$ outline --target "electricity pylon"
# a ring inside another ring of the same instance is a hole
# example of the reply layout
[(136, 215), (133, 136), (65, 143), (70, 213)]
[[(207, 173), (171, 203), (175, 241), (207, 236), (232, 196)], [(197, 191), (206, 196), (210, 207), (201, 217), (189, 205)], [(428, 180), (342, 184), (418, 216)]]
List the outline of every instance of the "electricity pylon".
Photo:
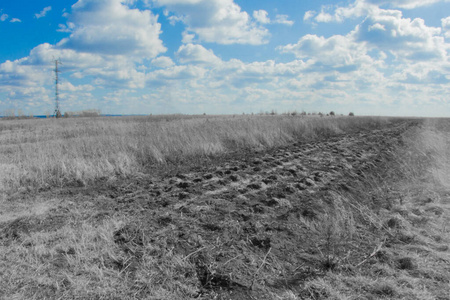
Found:
[(55, 60), (55, 70), (54, 68), (55, 74), (55, 109), (54, 114), (55, 118), (61, 118), (62, 116), (59, 105), (59, 96), (58, 83), (59, 85), (58, 73), (60, 72), (58, 69), (58, 64), (62, 63), (58, 60)]

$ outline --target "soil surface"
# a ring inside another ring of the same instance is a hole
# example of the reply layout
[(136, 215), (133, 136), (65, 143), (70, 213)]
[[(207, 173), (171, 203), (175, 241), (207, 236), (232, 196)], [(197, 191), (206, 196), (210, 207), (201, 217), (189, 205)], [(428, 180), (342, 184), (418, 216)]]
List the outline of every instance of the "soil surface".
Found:
[[(77, 210), (77, 218), (93, 223), (120, 216), (130, 220), (124, 227), (114, 233), (114, 240), (128, 260), (111, 262), (117, 268), (127, 273), (127, 280), (131, 280), (139, 268), (148, 244), (157, 245), (159, 251), (173, 251), (195, 266), (195, 273), (185, 275), (197, 279), (196, 291), (189, 297), (207, 299), (272, 299), (269, 292), (279, 289), (291, 289), (301, 295), (303, 281), (320, 276), (336, 267), (348, 267), (350, 273), (373, 249), (374, 244), (370, 234), (356, 246), (349, 241), (344, 248), (329, 250), (323, 238), (316, 235), (307, 224), (318, 226), (325, 216), (332, 216), (339, 197), (361, 188), (361, 182), (373, 175), (383, 176), (389, 168), (393, 152), (401, 145), (401, 135), (417, 122), (402, 121), (385, 128), (328, 138), (322, 141), (298, 142), (270, 151), (233, 154), (224, 159), (180, 171), (147, 175), (129, 179), (106, 180), (89, 187), (75, 187), (40, 192), (37, 196), (13, 195), (10, 200), (18, 202), (33, 199), (58, 199), (52, 208), (33, 218), (18, 219), (0, 224), (0, 242), (5, 243), (19, 242), (21, 235), (57, 229), (73, 220), (73, 211)], [(381, 200), (373, 204), (381, 207), (386, 204)], [(145, 294), (145, 290), (136, 286), (137, 293)], [(351, 254), (347, 257), (338, 251), (345, 251)], [(346, 257), (338, 262), (335, 257)]]

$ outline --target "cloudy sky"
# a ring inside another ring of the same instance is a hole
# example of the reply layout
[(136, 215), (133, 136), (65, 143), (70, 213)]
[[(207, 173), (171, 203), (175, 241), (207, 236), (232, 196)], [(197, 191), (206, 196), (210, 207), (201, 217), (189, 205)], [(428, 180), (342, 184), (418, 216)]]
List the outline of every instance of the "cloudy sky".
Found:
[(199, 114), (236, 114), (276, 110), (280, 113), (290, 111), (353, 113), (366, 115), (450, 116), (450, 0), (356, 0), (344, 1), (322, 0), (86, 0), (33, 1), (16, 0), (0, 2), (0, 113), (13, 110), (36, 115), (54, 111), (54, 59), (60, 59), (60, 99), (62, 112), (86, 109), (100, 109), (102, 113), (123, 114), (165, 114), (176, 113)]

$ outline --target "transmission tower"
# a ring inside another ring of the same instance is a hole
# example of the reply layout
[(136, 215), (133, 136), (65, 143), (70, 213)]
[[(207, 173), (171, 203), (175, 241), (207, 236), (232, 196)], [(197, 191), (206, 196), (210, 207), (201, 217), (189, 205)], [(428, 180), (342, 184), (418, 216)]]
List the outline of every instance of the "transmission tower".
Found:
[(62, 117), (59, 106), (59, 95), (58, 86), (59, 82), (58, 73), (60, 72), (58, 69), (58, 64), (62, 64), (61, 63), (59, 60), (55, 60), (55, 70), (54, 68), (55, 74), (55, 109), (54, 114), (55, 118), (59, 118)]

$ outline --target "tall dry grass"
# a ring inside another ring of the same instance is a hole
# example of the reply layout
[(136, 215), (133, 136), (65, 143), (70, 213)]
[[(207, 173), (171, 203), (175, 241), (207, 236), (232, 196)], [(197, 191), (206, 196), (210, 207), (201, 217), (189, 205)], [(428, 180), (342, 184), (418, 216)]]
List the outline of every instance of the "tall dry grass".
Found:
[(290, 116), (156, 116), (144, 117), (55, 119), (19, 120), (5, 120), (0, 122), (0, 191), (11, 191), (19, 189), (32, 189), (47, 186), (62, 186), (75, 183), (83, 185), (99, 178), (108, 178), (114, 176), (127, 176), (142, 172), (147, 172), (153, 168), (163, 166), (168, 163), (181, 164), (194, 158), (200, 159), (246, 149), (266, 149), (286, 144), (295, 140), (308, 140), (335, 135), (367, 127), (375, 128), (388, 123), (389, 119), (384, 118), (354, 117), (329, 118)]
[[(413, 299), (421, 300), (448, 299), (449, 291), (450, 273), (446, 262), (450, 261), (450, 191), (450, 119), (424, 119), (419, 126), (412, 127), (402, 135), (402, 145), (395, 150), (387, 170), (383, 170), (383, 175), (363, 180), (364, 185), (343, 197), (336, 194), (337, 205), (332, 208), (334, 215), (325, 214), (317, 220), (305, 222), (305, 226), (324, 241), (317, 246), (323, 253), (325, 263), (332, 266), (337, 262), (345, 265), (345, 251), (354, 251), (352, 244), (363, 244), (368, 237), (373, 245), (373, 252), (361, 258), (356, 266), (361, 269), (357, 272), (344, 270), (329, 272), (324, 276), (308, 280), (304, 285), (305, 297), (291, 297), (290, 299)], [(380, 199), (391, 204), (378, 207), (370, 205), (371, 199)], [(351, 232), (356, 232), (352, 241)]]

